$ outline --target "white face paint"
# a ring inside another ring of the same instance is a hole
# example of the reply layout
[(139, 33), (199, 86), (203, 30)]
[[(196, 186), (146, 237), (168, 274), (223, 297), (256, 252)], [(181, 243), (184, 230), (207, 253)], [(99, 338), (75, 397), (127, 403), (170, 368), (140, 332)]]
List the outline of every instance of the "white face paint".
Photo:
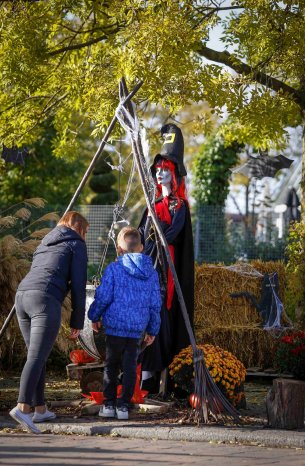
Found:
[(160, 167), (156, 167), (156, 175), (157, 183), (163, 186), (169, 186), (172, 180), (172, 175), (171, 171), (167, 168)]

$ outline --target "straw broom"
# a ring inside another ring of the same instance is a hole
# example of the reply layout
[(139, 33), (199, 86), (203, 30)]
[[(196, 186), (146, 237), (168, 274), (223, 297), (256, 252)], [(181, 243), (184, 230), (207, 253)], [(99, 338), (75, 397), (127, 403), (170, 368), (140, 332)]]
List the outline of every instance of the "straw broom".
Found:
[[(132, 148), (148, 210), (165, 252), (169, 267), (171, 271), (181, 309), (190, 340), (193, 351), (193, 357), (195, 378), (194, 385), (194, 391), (196, 403), (195, 408), (195, 416), (199, 423), (201, 421), (208, 423), (210, 414), (216, 420), (240, 422), (239, 415), (233, 406), (228, 401), (214, 382), (206, 366), (202, 350), (197, 347), (194, 335), (177, 275), (169, 250), (167, 242), (155, 212), (152, 200), (149, 191), (149, 177), (146, 162), (143, 153), (142, 145), (139, 130), (139, 126), (135, 112), (131, 114), (128, 110), (127, 106), (122, 105), (117, 114), (118, 119), (122, 125), (130, 133), (132, 144)], [(123, 96), (127, 94), (126, 82), (124, 84)]]

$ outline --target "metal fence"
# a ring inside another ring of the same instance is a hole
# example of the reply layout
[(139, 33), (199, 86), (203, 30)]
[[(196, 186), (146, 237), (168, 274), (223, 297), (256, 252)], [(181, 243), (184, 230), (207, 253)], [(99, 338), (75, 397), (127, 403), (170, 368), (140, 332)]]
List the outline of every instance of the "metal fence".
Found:
[[(287, 228), (282, 229), (282, 238), (279, 238), (275, 220), (272, 216), (264, 220), (263, 226), (255, 215), (248, 219), (236, 214), (230, 215), (225, 213), (223, 207), (202, 205), (193, 208), (192, 219), (194, 238), (195, 260), (199, 263), (221, 263), (229, 264), (241, 260), (261, 259), (266, 260), (284, 260), (287, 234)], [(82, 205), (74, 208), (88, 219), (90, 226), (86, 241), (88, 250), (89, 268), (89, 276), (94, 276), (100, 264), (108, 237), (108, 233), (112, 222), (114, 205)], [(35, 229), (46, 227), (55, 227), (56, 221), (45, 222), (41, 225), (34, 222), (48, 212), (56, 212), (61, 216), (66, 207), (58, 206), (47, 206), (43, 209), (34, 209), (30, 221), (20, 221), (4, 234), (12, 234), (22, 239), (29, 238), (34, 224)], [(115, 248), (113, 243), (110, 239), (106, 257), (105, 265), (115, 259)], [(137, 225), (137, 220), (133, 220), (133, 224)], [(125, 217), (128, 218), (128, 212)]]
[(222, 262), (226, 264), (234, 263), (238, 260), (244, 260), (244, 261), (256, 259), (269, 260), (285, 260), (285, 251), (287, 240), (287, 228), (281, 229), (281, 235), (276, 225), (276, 218), (270, 213), (262, 222), (257, 215), (253, 214), (247, 218), (237, 214), (229, 214), (225, 213), (224, 208), (220, 206), (201, 205), (195, 208), (193, 214), (194, 245), (195, 251), (195, 260), (199, 263), (217, 263)]
[[(80, 205), (77, 209), (88, 221), (90, 225), (86, 239), (89, 263), (95, 264), (99, 263), (103, 254), (105, 246), (107, 242), (108, 234), (113, 218), (113, 206), (109, 205)], [(109, 242), (109, 253), (113, 253), (114, 246), (112, 241)]]

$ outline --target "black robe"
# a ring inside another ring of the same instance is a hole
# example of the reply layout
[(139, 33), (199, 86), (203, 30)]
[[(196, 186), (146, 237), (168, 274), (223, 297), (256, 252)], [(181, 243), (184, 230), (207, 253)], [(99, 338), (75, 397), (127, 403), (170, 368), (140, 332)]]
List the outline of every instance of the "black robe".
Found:
[[(180, 350), (189, 345), (190, 341), (178, 300), (176, 292), (174, 292), (171, 308), (167, 310), (166, 303), (166, 286), (160, 263), (157, 260), (157, 249), (151, 224), (151, 220), (146, 211), (141, 220), (139, 228), (144, 246), (144, 253), (150, 255), (159, 273), (161, 288), (163, 291), (163, 303), (161, 311), (161, 324), (160, 331), (153, 344), (144, 351), (142, 361), (142, 371), (161, 371), (169, 365), (172, 361), (174, 356), (180, 352)], [(178, 278), (182, 291), (191, 324), (193, 327), (194, 301), (194, 255), (192, 229), (190, 213), (188, 203), (181, 199), (182, 204), (180, 208), (171, 213), (172, 221), (172, 225), (159, 221), (162, 229), (169, 244), (173, 244), (175, 253), (174, 263)], [(168, 267), (164, 251), (161, 246), (163, 262), (165, 264), (166, 276)], [(156, 202), (160, 202), (163, 198), (159, 198)]]

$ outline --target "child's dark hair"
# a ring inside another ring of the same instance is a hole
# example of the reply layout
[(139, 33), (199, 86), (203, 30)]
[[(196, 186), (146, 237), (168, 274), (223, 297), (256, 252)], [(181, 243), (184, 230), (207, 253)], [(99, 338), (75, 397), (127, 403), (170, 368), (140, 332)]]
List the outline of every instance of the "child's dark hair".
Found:
[(139, 231), (135, 228), (131, 227), (124, 227), (119, 233), (117, 239), (117, 244), (119, 252), (126, 253), (140, 252), (142, 243), (141, 244), (141, 239)]

